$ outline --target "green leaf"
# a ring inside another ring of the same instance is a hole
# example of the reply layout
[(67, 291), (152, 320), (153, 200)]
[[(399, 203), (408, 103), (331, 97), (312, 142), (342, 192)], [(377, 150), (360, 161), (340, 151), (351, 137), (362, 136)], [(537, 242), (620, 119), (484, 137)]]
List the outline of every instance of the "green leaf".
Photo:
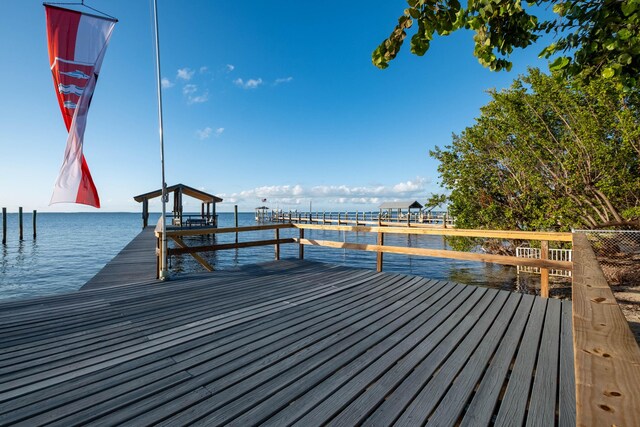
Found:
[(627, 40), (632, 35), (631, 31), (626, 28), (622, 28), (618, 33), (618, 37), (622, 40)]
[(564, 68), (570, 63), (570, 59), (567, 57), (557, 57), (549, 66), (550, 71), (556, 71), (560, 70)]
[(630, 54), (626, 53), (625, 53), (619, 56), (619, 62), (626, 65), (631, 64), (632, 60), (632, 56)]
[(603, 68), (602, 75), (605, 78), (613, 78), (611, 77), (615, 76), (615, 70), (612, 68), (609, 67), (604, 69)]
[(635, 11), (637, 7), (637, 3), (633, 1), (627, 1), (622, 3), (621, 8), (621, 9), (625, 16), (627, 16), (631, 15)]

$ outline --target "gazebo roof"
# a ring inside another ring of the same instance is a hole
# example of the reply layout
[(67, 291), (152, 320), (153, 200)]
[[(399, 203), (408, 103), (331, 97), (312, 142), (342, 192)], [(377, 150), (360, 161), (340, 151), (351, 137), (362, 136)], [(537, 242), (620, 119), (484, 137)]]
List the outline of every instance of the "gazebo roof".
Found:
[(383, 203), (378, 207), (381, 209), (415, 209), (413, 208), (421, 209), (423, 206), (417, 201), (401, 201), (397, 202), (387, 202)]
[[(179, 189), (182, 193), (191, 197), (201, 200), (203, 202), (208, 202), (219, 203), (223, 201), (223, 199), (216, 196), (191, 187), (187, 186), (183, 184), (177, 184), (172, 186), (167, 187), (167, 193), (169, 193)], [(151, 199), (162, 196), (162, 190), (160, 189), (152, 192), (142, 194), (134, 197), (134, 200), (138, 202), (142, 202), (145, 200)]]

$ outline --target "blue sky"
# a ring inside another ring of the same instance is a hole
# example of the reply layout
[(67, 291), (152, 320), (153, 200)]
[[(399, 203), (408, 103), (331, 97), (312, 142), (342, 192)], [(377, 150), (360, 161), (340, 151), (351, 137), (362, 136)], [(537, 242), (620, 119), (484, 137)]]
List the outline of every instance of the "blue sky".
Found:
[[(269, 206), (287, 209), (307, 209), (311, 200), (316, 210), (373, 210), (384, 200), (424, 199), (438, 190), (437, 163), (427, 155), (435, 145), (448, 145), (452, 135), (470, 125), (488, 99), (486, 89), (506, 87), (529, 66), (546, 67), (546, 61), (536, 59), (541, 46), (514, 53), (512, 72), (493, 73), (479, 65), (473, 54), (472, 33), (464, 32), (435, 40), (426, 56), (420, 58), (410, 54), (407, 45), (387, 70), (379, 70), (371, 64), (371, 51), (389, 34), (406, 5), (405, 0), (376, 0), (368, 2), (268, 0), (237, 2), (217, 0), (184, 2), (159, 0), (165, 131), (166, 176), (168, 185), (181, 182), (225, 198), (220, 211), (232, 211), (235, 203), (243, 211), (250, 211), (267, 197)], [(83, 150), (102, 201), (101, 211), (140, 211), (132, 196), (160, 188), (160, 164), (151, 7), (150, 0), (87, 0), (88, 4), (119, 18), (106, 54), (88, 118)], [(58, 107), (48, 66), (44, 12), (41, 1), (24, 0), (4, 3), (0, 21), (1, 80), (5, 88), (5, 102), (0, 104), (0, 205), (15, 211), (18, 206), (41, 211), (97, 211), (93, 208), (70, 204), (49, 205), (52, 187), (61, 166), (67, 135)], [(184, 209), (197, 210), (199, 205), (192, 201)]]

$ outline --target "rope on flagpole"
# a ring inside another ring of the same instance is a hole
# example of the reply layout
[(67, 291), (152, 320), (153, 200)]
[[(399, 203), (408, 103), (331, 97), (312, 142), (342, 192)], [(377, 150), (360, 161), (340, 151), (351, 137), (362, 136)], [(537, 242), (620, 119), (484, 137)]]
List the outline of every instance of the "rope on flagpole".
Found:
[(81, 6), (89, 9), (100, 14), (104, 17), (108, 18), (118, 23), (118, 19), (113, 16), (92, 7), (84, 3), (85, 0), (81, 0), (81, 2), (80, 3), (74, 2), (44, 2), (43, 5), (60, 6), (60, 5), (75, 6)]

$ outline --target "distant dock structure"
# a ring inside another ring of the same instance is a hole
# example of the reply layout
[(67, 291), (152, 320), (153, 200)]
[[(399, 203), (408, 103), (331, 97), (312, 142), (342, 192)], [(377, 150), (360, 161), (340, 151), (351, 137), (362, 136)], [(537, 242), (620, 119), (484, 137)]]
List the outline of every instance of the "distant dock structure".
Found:
[(422, 204), (415, 200), (413, 201), (387, 202), (380, 205), (378, 211), (333, 212), (335, 211), (306, 212), (274, 210), (267, 212), (262, 212), (261, 221), (258, 220), (258, 212), (256, 207), (256, 222), (262, 222), (320, 224), (325, 225), (358, 225), (417, 226), (430, 226), (450, 228), (455, 226), (455, 220), (446, 212), (434, 212), (430, 210), (424, 210)]
[[(205, 227), (217, 227), (217, 223), (216, 203), (221, 203), (223, 199), (216, 196), (183, 184), (177, 184), (166, 188), (167, 195), (173, 194), (173, 205), (172, 214), (167, 216), (171, 218), (171, 226), (180, 228)], [(148, 202), (151, 199), (162, 196), (162, 190), (159, 189), (154, 191), (135, 196), (134, 200), (142, 204), (142, 212), (143, 228), (148, 227), (148, 219), (149, 215)], [(197, 199), (201, 201), (201, 211), (200, 215), (184, 214), (183, 205), (183, 196), (185, 195)]]

